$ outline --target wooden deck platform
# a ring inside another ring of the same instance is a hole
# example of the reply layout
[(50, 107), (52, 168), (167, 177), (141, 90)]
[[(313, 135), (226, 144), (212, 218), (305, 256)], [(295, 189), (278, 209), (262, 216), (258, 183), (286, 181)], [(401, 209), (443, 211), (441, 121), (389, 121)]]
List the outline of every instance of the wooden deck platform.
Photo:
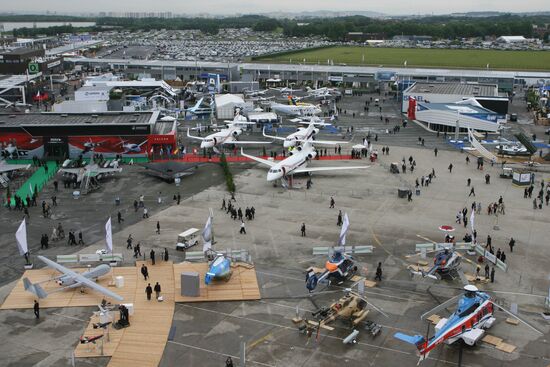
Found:
[[(124, 297), (123, 303), (133, 303), (134, 313), (130, 317), (130, 327), (116, 331), (111, 325), (109, 329), (109, 342), (103, 337), (103, 355), (101, 355), (100, 341), (95, 345), (76, 344), (75, 357), (89, 357), (112, 356), (107, 367), (155, 367), (160, 363), (171, 327), (176, 302), (252, 300), (260, 299), (260, 293), (254, 267), (244, 263), (237, 263), (232, 268), (233, 274), (229, 281), (215, 282), (207, 287), (202, 280), (200, 288), (201, 297), (181, 297), (180, 273), (184, 271), (198, 271), (203, 280), (208, 267), (206, 263), (188, 263), (174, 264), (170, 262), (159, 261), (154, 265), (147, 261), (149, 280), (145, 281), (140, 271), (143, 261), (137, 261), (135, 267), (113, 267), (113, 276), (106, 276), (97, 282)], [(80, 289), (55, 292), (40, 301), (41, 308), (58, 307), (97, 306), (104, 296), (92, 290), (81, 293)], [(24, 290), (23, 283), (21, 278), (8, 296), (0, 309), (9, 309), (32, 308), (36, 296)], [(26, 271), (23, 277), (27, 277), (34, 283), (60, 275), (54, 270), (46, 268)], [(163, 302), (158, 302), (153, 295), (153, 299), (148, 301), (144, 290), (149, 282), (153, 288), (156, 282), (160, 283)], [(97, 316), (92, 316), (83, 336), (94, 336), (104, 334), (102, 329), (93, 329), (93, 324), (99, 321)], [(60, 288), (54, 280), (40, 284), (47, 292)], [(124, 276), (124, 286), (120, 288), (110, 287), (115, 276)], [(114, 310), (116, 321), (119, 317), (118, 310)], [(86, 269), (72, 269), (80, 272)], [(113, 304), (119, 303), (108, 299)]]
[[(232, 275), (228, 281), (215, 281), (208, 285), (204, 284), (204, 278), (208, 268), (208, 264), (204, 263), (195, 263), (186, 262), (174, 265), (175, 293), (175, 302), (182, 302), (229, 301), (253, 300), (257, 300), (261, 298), (258, 284), (256, 276), (255, 269), (247, 264), (241, 263), (232, 264)], [(200, 275), (200, 297), (187, 297), (181, 296), (181, 272), (198, 272)]]
[[(137, 278), (134, 300), (134, 313), (130, 318), (130, 327), (123, 329), (121, 338), (107, 367), (149, 367), (158, 366), (162, 357), (172, 323), (175, 308), (174, 295), (174, 276), (173, 263), (160, 261), (155, 265), (147, 264), (150, 277), (149, 281), (144, 280), (140, 273), (141, 262), (137, 262), (134, 272)], [(157, 280), (161, 286), (161, 294), (164, 299), (163, 303), (155, 300), (154, 293), (151, 302), (146, 299), (145, 289), (149, 282), (153, 288)]]
[[(40, 269), (27, 270), (10, 293), (0, 308), (1, 309), (24, 309), (33, 308), (34, 301), (37, 297), (29, 292), (25, 291), (22, 278), (27, 277), (32, 283), (42, 282), (61, 274), (53, 269), (46, 268)], [(47, 298), (39, 300), (40, 308), (67, 307), (94, 306), (99, 304), (104, 297), (114, 304), (119, 302), (109, 298), (87, 288), (83, 294), (79, 288), (76, 289), (59, 291), (49, 294)], [(98, 284), (108, 288), (124, 298), (124, 303), (131, 303), (134, 301), (136, 282), (136, 269), (133, 267), (113, 267), (112, 276), (106, 276), (98, 280)], [(49, 281), (41, 284), (42, 288), (48, 293), (61, 287), (54, 281)], [(124, 276), (124, 287), (118, 288), (109, 285), (116, 276)], [(87, 269), (70, 269), (76, 271), (84, 271)]]

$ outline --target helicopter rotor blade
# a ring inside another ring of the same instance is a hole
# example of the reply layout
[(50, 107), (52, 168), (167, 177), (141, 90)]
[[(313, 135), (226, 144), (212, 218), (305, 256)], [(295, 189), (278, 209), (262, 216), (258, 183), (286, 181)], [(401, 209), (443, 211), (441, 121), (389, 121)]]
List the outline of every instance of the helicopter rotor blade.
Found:
[(420, 318), (423, 319), (428, 315), (443, 309), (447, 308), (447, 307), (455, 302), (457, 298), (461, 297), (463, 295), (457, 295), (444, 302), (430, 310), (423, 314), (422, 314)]
[(389, 318), (389, 316), (379, 307), (370, 302), (364, 297), (357, 293), (353, 291), (350, 292), (350, 293), (364, 301), (371, 307), (380, 313), (387, 318)]
[(540, 334), (540, 335), (544, 335), (545, 334), (518, 316), (507, 310), (501, 306), (492, 301), (491, 302), (492, 304), (500, 310), (504, 312), (510, 316), (516, 319), (523, 324), (534, 331)]

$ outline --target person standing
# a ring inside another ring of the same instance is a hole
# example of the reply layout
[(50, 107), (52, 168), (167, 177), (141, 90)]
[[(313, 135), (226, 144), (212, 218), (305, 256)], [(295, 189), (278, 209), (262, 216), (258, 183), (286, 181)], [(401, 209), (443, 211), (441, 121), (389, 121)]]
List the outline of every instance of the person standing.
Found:
[(335, 206), (335, 201), (333, 197), (332, 196), (330, 200), (330, 204), (329, 208), (334, 208)]
[(490, 278), (490, 268), (488, 264), (486, 264), (485, 267), (485, 278), (488, 279)]
[(338, 215), (337, 222), (337, 226), (341, 226), (343, 223), (342, 217), (342, 213), (340, 210)]
[(471, 183), (471, 178), (468, 178), (467, 181), (467, 186), (469, 187)]
[(149, 276), (148, 271), (147, 265), (143, 264), (142, 263), (141, 272), (144, 278), (144, 280), (147, 280)]
[(513, 248), (515, 245), (515, 240), (513, 238), (513, 236), (510, 240), (509, 245), (511, 254), (513, 252)]
[(156, 233), (159, 234), (160, 234), (160, 221), (157, 221), (156, 228)]
[(306, 228), (305, 223), (302, 223), (301, 230), (301, 236), (304, 237), (306, 236)]
[(452, 162), (448, 167), (449, 173), (452, 173), (452, 169), (453, 167)]
[(438, 151), (437, 147), (436, 149), (435, 147), (434, 152), (435, 157), (437, 157)]
[(226, 204), (225, 197), (224, 199), (223, 197), (222, 202), (221, 210), (225, 210), (227, 209)]
[(144, 220), (145, 218), (149, 218), (148, 212), (147, 208), (144, 207), (143, 210), (143, 216)]
[(151, 295), (153, 291), (153, 290), (150, 283), (149, 283), (145, 290), (145, 292), (147, 296), (147, 300), (150, 301), (151, 299)]
[(167, 248), (165, 248), (164, 251), (164, 261), (168, 261), (169, 260), (169, 256)]
[(159, 299), (161, 291), (161, 287), (159, 283), (157, 281), (154, 287), (154, 292), (155, 290), (157, 300)]
[(79, 239), (78, 244), (80, 245), (84, 245), (83, 236), (82, 232), (80, 231), (79, 230), (78, 237)]
[(383, 263), (379, 262), (376, 270), (375, 281), (377, 280), (381, 281), (382, 279), (382, 264)]
[(181, 196), (179, 192), (177, 195), (177, 205), (180, 205), (181, 200)]
[(491, 283), (494, 283), (495, 269), (496, 268), (492, 267), (490, 275)]
[(34, 300), (34, 304), (33, 308), (34, 310), (34, 314), (37, 320), (38, 318), (39, 320), (40, 312), (40, 308), (39, 304), (37, 300)]
[(120, 223), (124, 221), (124, 219), (122, 217), (122, 215), (120, 211), (119, 210), (117, 214), (118, 224), (122, 224)]
[(150, 260), (151, 258), (152, 265), (155, 265), (155, 251), (152, 249), (151, 248), (150, 255)]

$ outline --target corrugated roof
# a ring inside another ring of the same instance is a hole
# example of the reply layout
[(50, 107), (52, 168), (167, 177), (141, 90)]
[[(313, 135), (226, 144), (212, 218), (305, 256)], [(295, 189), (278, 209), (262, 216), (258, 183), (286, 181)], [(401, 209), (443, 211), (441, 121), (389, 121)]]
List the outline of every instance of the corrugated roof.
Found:
[(498, 86), (495, 84), (481, 84), (459, 83), (435, 83), (417, 82), (403, 92), (406, 94), (427, 94), (425, 93), (436, 94), (458, 95), (467, 96), (488, 96), (493, 97), (498, 96)]
[(60, 113), (36, 113), (14, 114), (0, 114), (0, 127), (9, 126), (32, 126), (65, 125), (100, 125), (123, 124), (132, 124), (130, 125), (142, 124), (147, 125), (155, 122), (160, 112), (156, 111), (155, 112), (109, 113), (70, 113), (66, 114)]

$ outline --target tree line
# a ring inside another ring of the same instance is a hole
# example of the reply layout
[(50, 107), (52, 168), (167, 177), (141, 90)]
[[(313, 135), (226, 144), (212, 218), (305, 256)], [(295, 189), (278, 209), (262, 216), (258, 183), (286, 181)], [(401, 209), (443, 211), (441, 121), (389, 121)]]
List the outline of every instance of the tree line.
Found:
[[(497, 16), (483, 17), (463, 17), (437, 16), (408, 19), (381, 19), (362, 16), (354, 16), (330, 18), (277, 19), (259, 15), (248, 15), (237, 17), (215, 18), (173, 18), (168, 20), (160, 18), (133, 18), (103, 17), (95, 19), (85, 18), (55, 19), (65, 21), (95, 21), (98, 27), (92, 27), (85, 29), (91, 31), (98, 31), (107, 27), (121, 27), (128, 30), (155, 30), (159, 29), (180, 30), (198, 29), (207, 34), (217, 34), (221, 28), (250, 28), (254, 30), (267, 32), (280, 31), (287, 37), (301, 37), (316, 36), (325, 37), (333, 41), (340, 41), (344, 40), (348, 32), (360, 32), (371, 34), (377, 38), (390, 38), (396, 35), (420, 35), (431, 36), (435, 39), (458, 39), (463, 38), (510, 35), (522, 35), (528, 38), (535, 37), (533, 25), (537, 25), (543, 27), (550, 22), (550, 16), (525, 16), (506, 14)], [(16, 29), (12, 32), (17, 36), (32, 36), (40, 34), (52, 35), (77, 31), (71, 25), (57, 27)], [(45, 17), (38, 20), (32, 17), (30, 21), (43, 20), (53, 20)], [(548, 39), (548, 30), (543, 38)]]

